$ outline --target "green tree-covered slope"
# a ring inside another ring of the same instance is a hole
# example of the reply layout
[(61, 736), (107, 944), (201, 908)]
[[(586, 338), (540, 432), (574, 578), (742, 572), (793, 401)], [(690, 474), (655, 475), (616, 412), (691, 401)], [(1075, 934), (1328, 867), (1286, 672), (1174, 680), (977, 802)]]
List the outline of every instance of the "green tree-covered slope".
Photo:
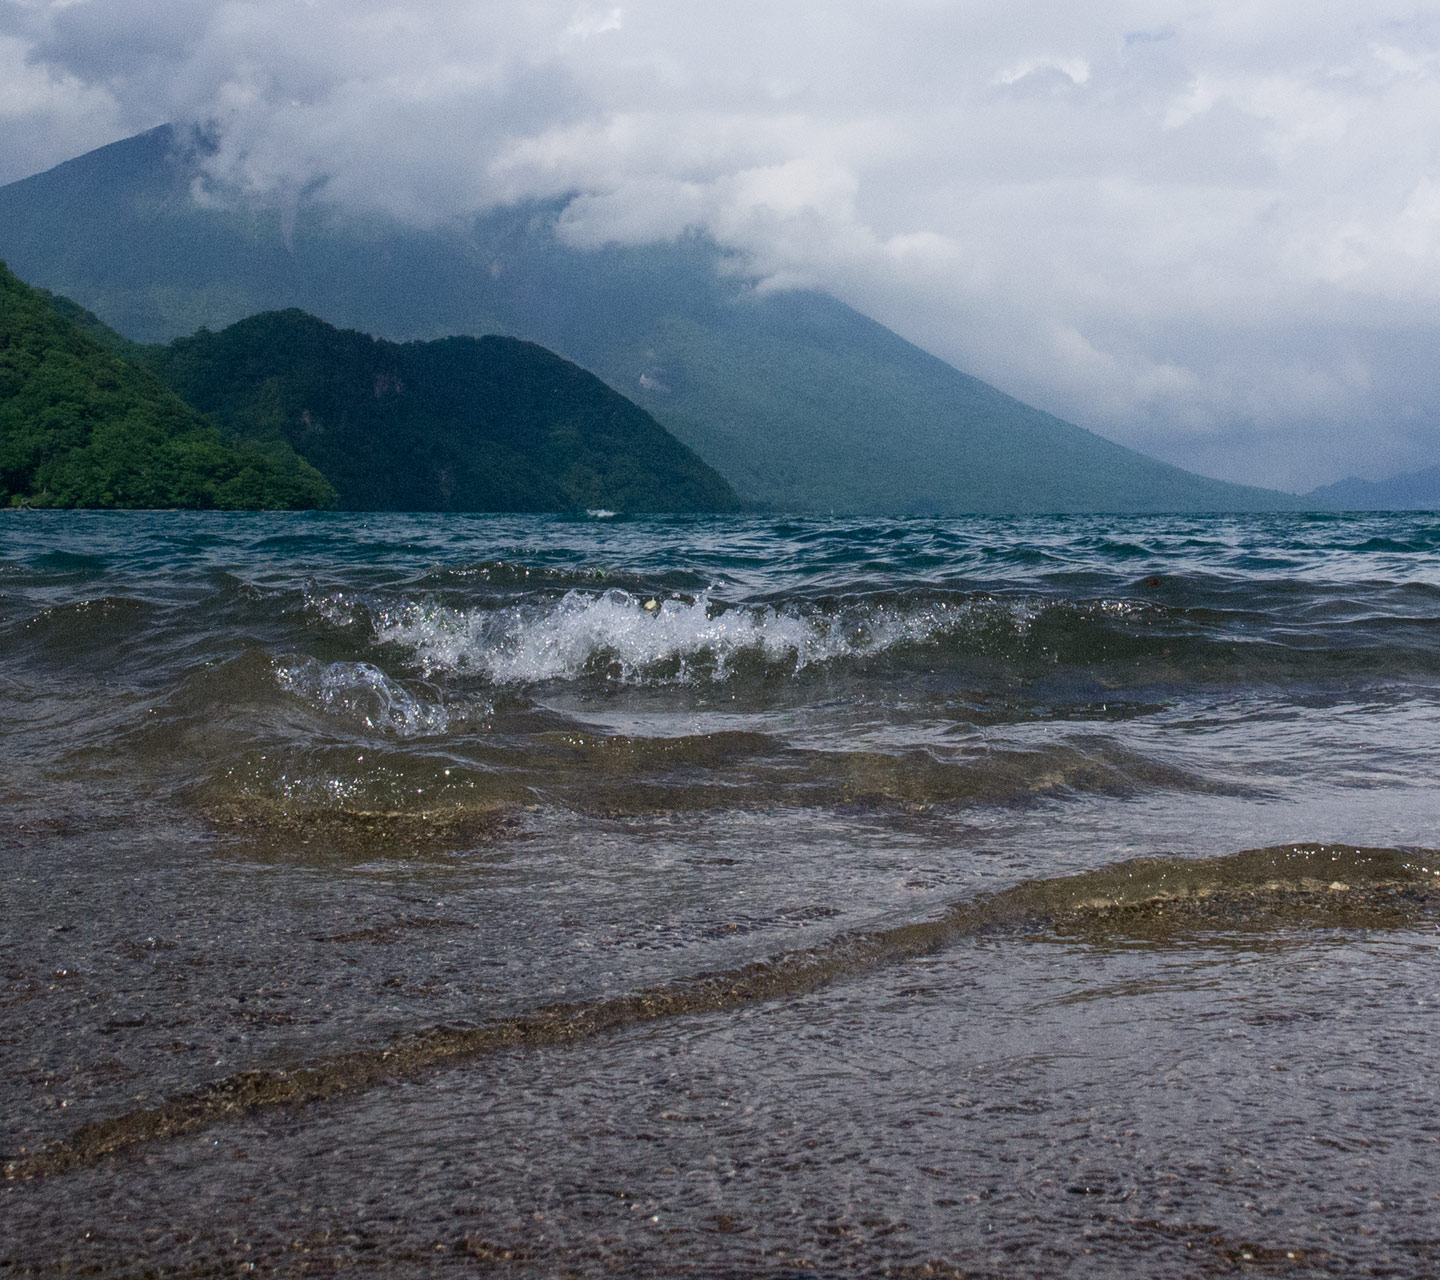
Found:
[(645, 412), (592, 375), (540, 346), (506, 337), (458, 338), (398, 344), (335, 328), (297, 309), (254, 315), (217, 333), (204, 330), (147, 354), (151, 367), (190, 403), (212, 415), (231, 436), (260, 447), (290, 446), (333, 483), (343, 508), (430, 511), (555, 511), (605, 508), (626, 512), (727, 511), (740, 505), (731, 487)]
[(284, 446), (268, 451), (237, 447), (147, 369), (136, 364), (86, 332), (44, 294), (23, 284), (0, 262), (0, 505), (95, 507), (296, 508), (328, 505), (334, 494), (322, 477)]
[(731, 482), (743, 499), (791, 510), (911, 513), (1255, 510), (1295, 508), (1291, 495), (1217, 482), (1158, 462), (1029, 406), (949, 366), (833, 298), (815, 292), (757, 294), (739, 274), (717, 270), (722, 254), (705, 240), (584, 251), (568, 246), (555, 228), (564, 202), (503, 209), (464, 226), (425, 230), (345, 216), (310, 199), (280, 210), (222, 198), (197, 203), (192, 192), (203, 179), (203, 142), (166, 127), (112, 145), (0, 190), (0, 249), (32, 279), (75, 298), (131, 338), (152, 343), (268, 309), (299, 307), (341, 325), (399, 341), (459, 333), (504, 333), (544, 344), (634, 399)]

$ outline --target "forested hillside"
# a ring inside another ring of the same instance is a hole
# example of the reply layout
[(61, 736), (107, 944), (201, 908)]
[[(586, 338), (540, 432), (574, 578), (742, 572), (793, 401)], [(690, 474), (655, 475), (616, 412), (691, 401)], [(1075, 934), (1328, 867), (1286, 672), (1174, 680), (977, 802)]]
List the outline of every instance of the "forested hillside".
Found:
[(217, 333), (204, 330), (146, 354), (151, 367), (190, 403), (212, 415), (229, 435), (260, 448), (291, 447), (334, 484), (342, 508), (422, 511), (565, 511), (602, 508), (623, 512), (726, 511), (740, 505), (731, 487), (644, 411), (580, 368), (535, 344), (497, 336), (395, 344), (337, 328), (293, 309), (252, 316)]
[(283, 444), (266, 450), (238, 446), (223, 439), (219, 430), (147, 369), (85, 331), (44, 294), (23, 284), (0, 262), (0, 504), (72, 507), (302, 508), (329, 505), (335, 496), (327, 481)]

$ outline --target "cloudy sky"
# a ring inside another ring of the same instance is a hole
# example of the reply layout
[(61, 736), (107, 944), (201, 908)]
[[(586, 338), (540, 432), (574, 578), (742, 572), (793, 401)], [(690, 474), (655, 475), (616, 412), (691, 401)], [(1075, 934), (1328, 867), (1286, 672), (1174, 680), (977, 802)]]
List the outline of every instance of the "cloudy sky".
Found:
[(578, 192), (565, 231), (578, 244), (659, 239), (698, 227), (746, 255), (769, 287), (822, 286), (971, 373), (1105, 435), (1208, 474), (1301, 490), (1354, 472), (1372, 477), (1440, 462), (1440, 7), (1392, 0), (1124, 0), (1088, 6), (1069, 0), (644, 0), (616, 5), (543, 0), (0, 0), (0, 182), (20, 177), (167, 119), (218, 122), (225, 140), (217, 165), (255, 190), (285, 193), (319, 183), (329, 198), (429, 222), (528, 196)]

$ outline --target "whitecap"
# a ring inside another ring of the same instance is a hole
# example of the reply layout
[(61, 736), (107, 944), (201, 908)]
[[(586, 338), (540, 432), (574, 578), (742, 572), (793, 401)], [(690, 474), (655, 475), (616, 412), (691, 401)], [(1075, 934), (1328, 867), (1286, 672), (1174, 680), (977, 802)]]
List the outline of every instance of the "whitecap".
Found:
[(743, 664), (790, 673), (837, 659), (869, 656), (899, 645), (927, 640), (958, 622), (956, 608), (935, 605), (918, 611), (872, 604), (836, 614), (760, 605), (722, 608), (705, 593), (694, 599), (650, 599), (617, 589), (598, 594), (572, 591), (555, 601), (519, 604), (506, 609), (458, 609), (432, 601), (415, 603), (375, 616), (376, 639), (410, 649), (424, 673), (470, 673), (498, 684), (525, 685), (598, 674), (623, 683), (694, 683), (727, 680)]

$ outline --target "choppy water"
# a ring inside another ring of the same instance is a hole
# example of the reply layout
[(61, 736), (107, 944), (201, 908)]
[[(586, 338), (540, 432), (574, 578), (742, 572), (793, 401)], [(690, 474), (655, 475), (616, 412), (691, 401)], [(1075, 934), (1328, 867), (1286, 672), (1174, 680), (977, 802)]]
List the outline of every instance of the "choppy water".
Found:
[(462, 1273), (678, 1276), (1197, 1276), (1248, 1270), (1430, 1277), (1440, 1271), (1440, 932), (1440, 519), (1429, 515), (904, 521), (28, 513), (0, 517), (0, 852), (4, 985), (0, 992), (0, 1260), (9, 1274)]

